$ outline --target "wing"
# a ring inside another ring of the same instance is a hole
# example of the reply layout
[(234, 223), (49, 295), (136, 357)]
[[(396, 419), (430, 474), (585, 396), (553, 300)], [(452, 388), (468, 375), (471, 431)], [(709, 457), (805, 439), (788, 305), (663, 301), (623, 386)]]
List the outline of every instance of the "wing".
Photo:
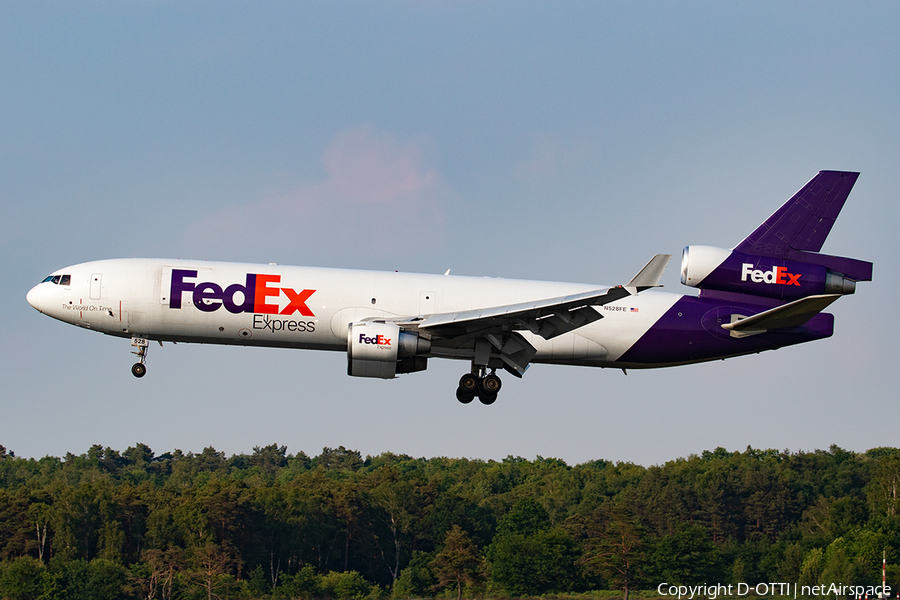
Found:
[(537, 350), (516, 330), (527, 330), (548, 340), (601, 319), (602, 315), (594, 308), (660, 285), (659, 280), (672, 255), (657, 254), (626, 285), (600, 289), (573, 295), (451, 313), (439, 313), (415, 320), (404, 320), (401, 324), (449, 341), (456, 347), (475, 341), (476, 363), (490, 354), (493, 347), (510, 371), (518, 375), (522, 374)]
[(658, 287), (658, 282), (671, 256), (658, 254), (626, 285), (596, 290), (584, 293), (529, 302), (452, 313), (436, 314), (429, 316), (417, 324), (420, 330), (454, 327), (466, 333), (483, 330), (504, 329), (526, 329), (548, 340), (602, 318), (593, 307), (603, 305), (653, 287)]

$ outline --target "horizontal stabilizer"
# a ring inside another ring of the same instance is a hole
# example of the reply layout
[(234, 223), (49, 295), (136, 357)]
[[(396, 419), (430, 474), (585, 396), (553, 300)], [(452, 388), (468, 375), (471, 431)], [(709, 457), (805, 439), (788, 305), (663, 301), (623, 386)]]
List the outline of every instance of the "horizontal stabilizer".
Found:
[(742, 332), (746, 334), (759, 333), (769, 330), (798, 327), (803, 325), (813, 317), (839, 298), (841, 294), (827, 294), (807, 297), (763, 312), (749, 317), (739, 319), (733, 322), (721, 325), (724, 329), (734, 332)]

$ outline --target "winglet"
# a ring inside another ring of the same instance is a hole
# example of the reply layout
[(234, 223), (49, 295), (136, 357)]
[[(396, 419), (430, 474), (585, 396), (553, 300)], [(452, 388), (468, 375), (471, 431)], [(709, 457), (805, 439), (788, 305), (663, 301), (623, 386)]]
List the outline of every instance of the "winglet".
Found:
[(657, 254), (624, 286), (630, 293), (634, 294), (645, 289), (653, 287), (661, 287), (659, 281), (672, 255), (668, 254)]

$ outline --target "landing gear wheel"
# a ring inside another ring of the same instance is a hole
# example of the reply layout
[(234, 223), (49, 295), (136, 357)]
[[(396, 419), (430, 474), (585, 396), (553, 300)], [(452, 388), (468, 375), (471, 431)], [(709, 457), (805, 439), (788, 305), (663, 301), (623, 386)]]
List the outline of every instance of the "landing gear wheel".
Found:
[(134, 364), (131, 369), (133, 375), (137, 378), (143, 377), (146, 373), (146, 368), (145, 363), (149, 345), (149, 339), (133, 336), (132, 339), (132, 346), (138, 348), (138, 350), (131, 352), (139, 358), (139, 362)]
[(466, 373), (459, 379), (459, 390), (471, 395), (473, 397), (477, 394), (479, 387), (479, 380), (474, 374)]
[(502, 386), (502, 383), (499, 377), (495, 374), (491, 373), (483, 378), (481, 382), (481, 390), (486, 394), (496, 396)]
[(461, 403), (468, 404), (472, 402), (474, 398), (474, 394), (468, 392), (464, 390), (460, 387), (461, 388), (457, 388), (456, 393), (457, 400)]
[(494, 403), (497, 398), (497, 392), (489, 393), (483, 390), (479, 396), (479, 397), (480, 402), (485, 405), (490, 405)]

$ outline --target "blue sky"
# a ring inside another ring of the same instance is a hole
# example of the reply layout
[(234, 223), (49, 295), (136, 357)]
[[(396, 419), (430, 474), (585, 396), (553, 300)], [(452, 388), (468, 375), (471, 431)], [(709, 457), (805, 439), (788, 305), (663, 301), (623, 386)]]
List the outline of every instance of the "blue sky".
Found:
[[(897, 167), (900, 163), (900, 6), (893, 2), (682, 2), (329, 2), (101, 2), (4, 2), (0, 34), (0, 297), (8, 319), (0, 334), (0, 443), (23, 457), (85, 452), (92, 443), (122, 449), (141, 441), (158, 452), (214, 447), (230, 454), (275, 442), (312, 455), (340, 444), (363, 452), (500, 459), (508, 455), (558, 457), (572, 464), (600, 458), (654, 464), (719, 446), (811, 450), (835, 444), (856, 451), (897, 443), (896, 296)], [(536, 365), (520, 382), (509, 377), (495, 406), (459, 405), (452, 395), (465, 363), (431, 361), (428, 371), (385, 382), (345, 377), (345, 356), (298, 351), (182, 345), (150, 348), (148, 377), (133, 379), (129, 342), (73, 328), (42, 316), (25, 303), (26, 290), (53, 270), (85, 260), (120, 257), (173, 257), (491, 276), (620, 284), (658, 251), (677, 256), (662, 282), (679, 293), (677, 258), (688, 243), (733, 247), (820, 169), (856, 170), (863, 173), (822, 251), (875, 262), (875, 280), (828, 309), (837, 317), (834, 338), (721, 363), (634, 372)]]

